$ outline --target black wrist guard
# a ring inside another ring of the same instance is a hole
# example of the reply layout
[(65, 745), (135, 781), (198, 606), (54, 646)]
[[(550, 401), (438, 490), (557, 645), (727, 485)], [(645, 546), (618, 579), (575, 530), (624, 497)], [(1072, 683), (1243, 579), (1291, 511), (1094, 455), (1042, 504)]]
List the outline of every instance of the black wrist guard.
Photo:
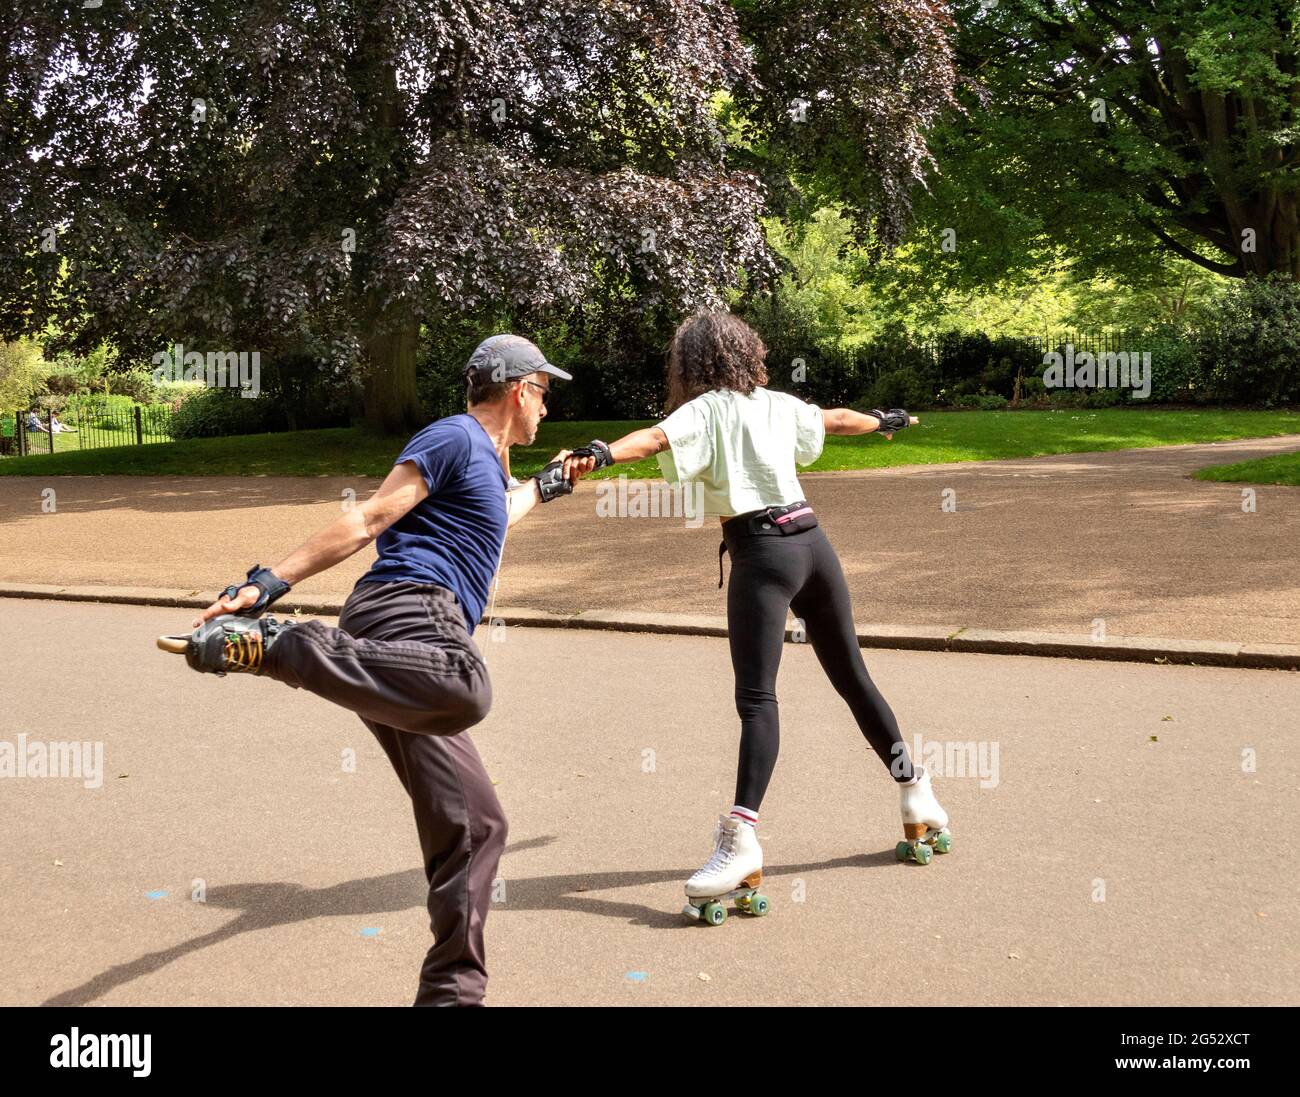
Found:
[(259, 615), (274, 602), (291, 590), (291, 585), (280, 579), (268, 568), (255, 564), (248, 572), (247, 577), (244, 581), (232, 584), (221, 591), (218, 597), (233, 599), (243, 587), (252, 585), (259, 589), (259, 599), (254, 604), (239, 611), (238, 615), (254, 617)]
[(595, 470), (611, 466), (615, 463), (609, 446), (601, 441), (594, 440), (586, 445), (573, 450), (571, 456), (581, 458), (590, 457), (595, 459)]
[(893, 433), (910, 426), (910, 416), (906, 410), (897, 408), (886, 411), (874, 408), (870, 413), (880, 421), (879, 433)]
[(549, 502), (560, 495), (571, 494), (573, 490), (573, 484), (563, 475), (563, 461), (552, 461), (532, 477), (537, 481), (542, 501)]

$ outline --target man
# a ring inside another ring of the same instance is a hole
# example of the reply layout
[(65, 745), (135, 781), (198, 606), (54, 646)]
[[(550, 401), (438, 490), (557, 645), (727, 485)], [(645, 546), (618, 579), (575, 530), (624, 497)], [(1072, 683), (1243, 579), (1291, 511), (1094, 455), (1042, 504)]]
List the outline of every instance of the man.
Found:
[[(506, 471), (510, 446), (533, 443), (552, 378), (570, 380), (533, 343), (514, 335), (496, 335), (479, 344), (466, 369), (468, 412), (436, 421), (413, 436), (378, 491), (270, 569), (254, 567), (243, 584), (233, 585), (197, 619), (192, 637), (159, 639), (165, 650), (184, 651), (192, 668), (210, 672), (249, 671), (313, 692), (357, 713), (380, 742), (412, 801), (429, 884), (428, 905), (435, 942), (423, 963), (416, 1005), (481, 1005), (487, 979), (483, 938), (491, 889), (508, 830), (504, 814), (467, 730), (486, 716), (492, 699), (488, 674), (471, 635), (484, 610), (507, 530), (538, 503), (572, 492), (574, 479), (595, 467), (592, 459), (571, 459), (564, 450), (537, 475), (510, 489)], [(253, 619), (298, 582), (331, 567), (377, 539), (377, 560), (348, 597), (336, 629), (320, 623)]]

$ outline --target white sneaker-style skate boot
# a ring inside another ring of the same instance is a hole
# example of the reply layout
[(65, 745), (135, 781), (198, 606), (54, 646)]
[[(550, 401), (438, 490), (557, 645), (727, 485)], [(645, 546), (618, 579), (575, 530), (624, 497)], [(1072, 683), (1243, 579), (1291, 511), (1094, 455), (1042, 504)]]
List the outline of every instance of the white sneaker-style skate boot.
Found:
[(949, 817), (936, 798), (928, 771), (917, 767), (918, 780), (914, 784), (900, 786), (902, 818), (906, 840), (897, 844), (896, 854), (899, 861), (913, 860), (922, 865), (929, 864), (934, 853), (948, 853), (951, 848), (951, 835), (948, 828)]
[(733, 816), (721, 816), (714, 833), (714, 850), (712, 856), (687, 882), (685, 888), (687, 902), (682, 911), (687, 917), (715, 925), (723, 924), (727, 916), (724, 900), (735, 897), (740, 911), (756, 916), (764, 915), (769, 907), (768, 899), (756, 891), (762, 880), (762, 852), (753, 827)]

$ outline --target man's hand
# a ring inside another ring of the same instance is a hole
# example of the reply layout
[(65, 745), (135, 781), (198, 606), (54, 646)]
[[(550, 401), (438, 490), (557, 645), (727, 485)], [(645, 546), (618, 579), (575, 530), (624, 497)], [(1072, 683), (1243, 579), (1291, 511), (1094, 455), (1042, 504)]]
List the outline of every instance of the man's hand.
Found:
[(562, 461), (565, 476), (571, 483), (575, 483), (578, 479), (602, 466), (597, 457), (584, 452), (589, 447), (582, 447), (577, 451), (562, 451), (556, 458)]
[(272, 569), (256, 564), (249, 570), (246, 583), (232, 584), (223, 590), (214, 603), (205, 610), (195, 622), (194, 627), (212, 617), (225, 613), (232, 613), (254, 617), (259, 616), (276, 601), (292, 589), (292, 585), (284, 580)]
[(537, 482), (542, 502), (548, 502), (563, 494), (571, 494), (577, 480), (597, 467), (596, 458), (589, 456), (575, 456), (570, 450), (561, 450), (548, 464), (533, 477)]
[(569, 458), (569, 451), (563, 449), (554, 459), (533, 475), (532, 479), (536, 481), (540, 498), (543, 503), (549, 502), (562, 495), (571, 494), (573, 490), (573, 482), (565, 465)]
[(241, 588), (233, 598), (228, 598), (223, 595), (206, 609), (202, 611), (192, 623), (192, 627), (198, 627), (202, 622), (219, 615), (226, 614), (238, 614), (255, 604), (261, 596), (261, 592), (257, 586), (248, 585)]

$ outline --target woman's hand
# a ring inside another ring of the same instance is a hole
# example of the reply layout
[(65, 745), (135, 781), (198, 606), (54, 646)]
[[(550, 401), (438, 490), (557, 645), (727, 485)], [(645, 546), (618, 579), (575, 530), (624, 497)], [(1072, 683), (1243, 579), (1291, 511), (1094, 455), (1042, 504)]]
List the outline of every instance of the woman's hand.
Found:
[[(915, 426), (919, 424), (919, 418), (915, 416), (909, 416), (909, 426)], [(893, 432), (885, 433), (882, 435), (888, 440), (892, 440), (894, 431)]]

